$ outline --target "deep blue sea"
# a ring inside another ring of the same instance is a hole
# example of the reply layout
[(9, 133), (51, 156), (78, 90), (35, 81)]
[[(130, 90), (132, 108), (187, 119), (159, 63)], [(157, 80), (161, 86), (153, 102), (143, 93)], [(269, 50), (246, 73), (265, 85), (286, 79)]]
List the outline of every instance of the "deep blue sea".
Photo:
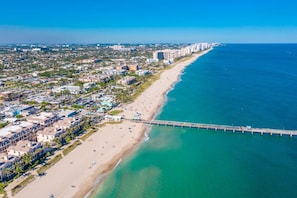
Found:
[[(222, 132), (192, 129), (165, 127), (153, 127), (149, 135), (150, 139), (142, 144), (138, 150), (126, 158), (107, 178), (100, 187), (96, 198), (165, 198), (169, 197), (238, 198), (264, 198), (297, 197), (297, 137), (261, 135), (257, 134)], [(297, 129), (297, 45), (291, 44), (229, 44), (217, 47), (187, 67), (184, 71), (181, 80), (167, 96), (167, 101), (156, 119), (210, 123), (286, 129)]]

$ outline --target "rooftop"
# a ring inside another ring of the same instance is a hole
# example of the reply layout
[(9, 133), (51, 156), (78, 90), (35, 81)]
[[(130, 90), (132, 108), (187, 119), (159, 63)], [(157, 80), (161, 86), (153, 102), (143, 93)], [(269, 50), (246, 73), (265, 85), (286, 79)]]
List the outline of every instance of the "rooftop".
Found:
[(0, 130), (0, 136), (3, 137), (4, 137), (13, 132), (18, 132), (22, 130), (24, 128), (29, 128), (33, 126), (33, 124), (29, 122), (27, 122), (23, 121), (25, 122), (20, 122), (13, 125), (10, 125), (5, 127), (1, 129)]

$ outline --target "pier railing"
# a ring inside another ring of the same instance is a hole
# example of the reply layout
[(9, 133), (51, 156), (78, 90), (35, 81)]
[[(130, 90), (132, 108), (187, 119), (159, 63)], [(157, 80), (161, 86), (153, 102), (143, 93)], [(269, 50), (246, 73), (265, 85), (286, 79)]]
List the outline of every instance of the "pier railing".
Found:
[(222, 131), (239, 132), (243, 133), (247, 132), (252, 134), (254, 133), (258, 133), (262, 135), (264, 134), (268, 134), (273, 135), (273, 134), (282, 136), (283, 135), (289, 135), (290, 137), (295, 136), (297, 135), (297, 130), (274, 129), (268, 128), (254, 128), (250, 126), (235, 126), (227, 125), (209, 124), (201, 123), (181, 122), (176, 121), (156, 120), (149, 120), (133, 119), (132, 121), (136, 122), (141, 123), (152, 125), (167, 126), (178, 127), (193, 128), (211, 130), (218, 131), (218, 130)]

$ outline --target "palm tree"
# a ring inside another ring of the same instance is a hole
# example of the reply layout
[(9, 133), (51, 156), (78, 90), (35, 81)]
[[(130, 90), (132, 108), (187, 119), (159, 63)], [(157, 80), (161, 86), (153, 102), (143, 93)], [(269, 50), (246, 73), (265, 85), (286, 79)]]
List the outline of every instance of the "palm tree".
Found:
[(50, 143), (49, 142), (45, 142), (45, 145), (44, 146), (48, 148), (50, 145)]
[(11, 167), (7, 167), (4, 171), (3, 181), (4, 180), (5, 180), (10, 177), (10, 176), (12, 172), (12, 168)]
[(23, 174), (23, 169), (20, 163), (18, 161), (15, 165), (15, 173), (19, 176), (22, 172)]
[(61, 138), (54, 138), (53, 140), (57, 145), (62, 146)]
[(30, 165), (32, 163), (33, 157), (32, 153), (27, 153), (29, 154), (24, 154), (22, 157), (22, 159), (25, 165), (26, 166)]
[(85, 130), (87, 130), (91, 127), (89, 122), (87, 121), (85, 121), (83, 128)]
[(71, 140), (70, 134), (69, 136), (68, 134), (65, 138), (65, 142), (68, 144)]
[(52, 154), (49, 152), (48, 152), (44, 155), (47, 157), (48, 157)]
[(41, 155), (42, 156), (44, 150), (41, 148), (40, 148), (36, 149), (36, 151), (34, 153), (35, 156), (38, 156), (38, 159)]

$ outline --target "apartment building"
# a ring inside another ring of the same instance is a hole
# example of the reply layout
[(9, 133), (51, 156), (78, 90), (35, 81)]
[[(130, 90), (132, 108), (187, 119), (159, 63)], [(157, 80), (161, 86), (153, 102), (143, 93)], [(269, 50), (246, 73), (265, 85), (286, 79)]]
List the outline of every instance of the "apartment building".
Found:
[(19, 122), (12, 125), (9, 125), (1, 129), (0, 130), (0, 152), (4, 151), (11, 145), (16, 143), (21, 140), (33, 140), (36, 132), (41, 128), (40, 124), (39, 123), (23, 122)]
[(9, 146), (7, 149), (8, 156), (9, 155), (20, 157), (26, 154), (33, 154), (33, 160), (35, 156), (35, 152), (38, 150), (36, 149), (42, 149), (42, 145), (41, 144), (37, 142), (33, 142), (28, 140), (20, 140), (22, 141), (18, 141), (17, 144)]
[(58, 120), (58, 118), (57, 114), (49, 112), (41, 112), (41, 113), (29, 116), (26, 118), (28, 122), (37, 123), (39, 123), (41, 127), (47, 127), (49, 126)]
[(13, 170), (14, 170), (15, 163), (19, 161), (20, 159), (21, 158), (16, 156), (5, 154), (7, 153), (0, 153), (0, 180), (1, 182), (6, 181), (12, 178), (15, 174)]
[(43, 143), (47, 142), (51, 142), (52, 141), (56, 138), (61, 137), (59, 136), (65, 132), (65, 130), (61, 128), (51, 127), (47, 127), (42, 130), (37, 132), (37, 142)]
[(53, 124), (53, 126), (44, 128), (43, 130), (37, 132), (37, 141), (42, 143), (49, 142), (53, 141), (55, 138), (59, 138), (63, 133), (65, 133), (67, 129), (71, 129), (78, 125), (81, 121), (82, 120), (78, 117), (67, 117), (62, 120), (60, 120)]
[(52, 125), (56, 128), (58, 128), (66, 130), (66, 129), (70, 129), (78, 125), (81, 121), (82, 120), (78, 117), (70, 117), (66, 118), (62, 119), (64, 120), (60, 120)]
[(126, 86), (127, 85), (133, 84), (136, 80), (136, 78), (132, 76), (125, 76), (125, 77), (117, 81), (118, 84), (121, 84)]

